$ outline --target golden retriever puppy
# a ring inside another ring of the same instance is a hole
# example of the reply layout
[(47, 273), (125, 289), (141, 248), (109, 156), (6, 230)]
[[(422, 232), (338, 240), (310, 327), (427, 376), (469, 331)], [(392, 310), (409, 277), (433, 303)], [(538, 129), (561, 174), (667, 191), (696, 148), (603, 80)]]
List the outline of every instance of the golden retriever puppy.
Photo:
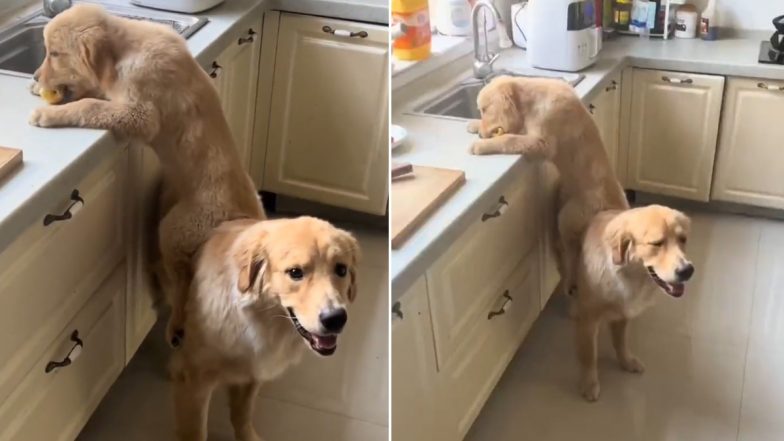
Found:
[(173, 195), (174, 202), (160, 221), (158, 238), (167, 295), (173, 307), (166, 338), (176, 346), (181, 336), (183, 305), (192, 277), (192, 257), (212, 229), (225, 220), (239, 218), (264, 219), (264, 213), (250, 177), (244, 172), (216, 91), (209, 77), (191, 56), (183, 39), (166, 26), (111, 16), (98, 5), (78, 4), (53, 18), (43, 31), (48, 55), (34, 76), (40, 88), (57, 90), (64, 99), (64, 104), (39, 108), (31, 114), (30, 123), (40, 127), (73, 126), (111, 130), (119, 136), (145, 142), (155, 150), (162, 165), (165, 186)]
[(582, 236), (592, 217), (601, 210), (629, 208), (624, 193), (612, 169), (597, 128), (588, 111), (568, 84), (555, 79), (499, 77), (492, 81), (480, 91), (477, 101), (482, 120), (469, 122), (468, 130), (481, 136), (470, 148), (475, 155), (500, 154), (519, 154), (531, 160), (550, 160), (560, 172), (560, 186), (557, 207), (557, 230), (560, 240), (556, 247), (561, 277), (561, 290), (567, 292), (574, 288), (573, 271), (577, 263)]
[(228, 385), (231, 418), (237, 441), (260, 441), (252, 423), (253, 403), (261, 383), (275, 378), (300, 359), (307, 347), (321, 356), (331, 356), (336, 350), (338, 337), (348, 319), (347, 308), (357, 295), (357, 266), (359, 255), (358, 243), (350, 234), (316, 218), (299, 218), (261, 221), (247, 220), (227, 221), (218, 227), (202, 248), (197, 259), (195, 275), (185, 317), (186, 335), (182, 347), (174, 353), (172, 363), (177, 439), (181, 441), (205, 441), (207, 433), (207, 410), (211, 394), (216, 386)]
[(597, 366), (597, 336), (601, 322), (609, 322), (614, 348), (621, 367), (628, 372), (642, 373), (645, 367), (628, 349), (627, 334), (629, 320), (640, 314), (663, 293), (676, 298), (681, 297), (685, 291), (685, 284), (694, 274), (694, 266), (687, 258), (684, 250), (690, 230), (690, 219), (680, 212), (658, 204), (621, 211), (614, 210), (601, 212), (595, 216), (587, 229), (582, 248), (581, 263), (577, 272), (577, 292), (572, 302), (576, 324), (577, 353), (581, 370), (580, 388), (583, 396), (589, 401), (597, 401), (600, 391)]

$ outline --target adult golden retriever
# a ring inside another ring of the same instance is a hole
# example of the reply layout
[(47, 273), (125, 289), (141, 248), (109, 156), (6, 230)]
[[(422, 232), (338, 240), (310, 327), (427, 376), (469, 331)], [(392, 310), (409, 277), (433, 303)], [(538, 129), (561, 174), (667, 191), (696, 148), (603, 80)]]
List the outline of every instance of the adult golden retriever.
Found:
[(611, 167), (598, 130), (588, 111), (568, 84), (557, 79), (521, 78), (499, 76), (482, 89), (478, 96), (477, 103), (482, 120), (469, 122), (468, 130), (482, 138), (472, 143), (471, 152), (476, 155), (499, 154), (521, 154), (527, 159), (552, 161), (560, 173), (560, 186), (558, 199), (557, 228), (560, 240), (556, 248), (562, 280), (560, 287), (564, 291), (572, 290), (574, 283), (574, 268), (578, 261), (582, 236), (592, 217), (601, 210), (629, 208), (624, 193)]
[(600, 391), (597, 366), (597, 335), (601, 323), (609, 321), (614, 347), (621, 367), (628, 372), (643, 373), (644, 365), (628, 350), (627, 331), (629, 320), (640, 314), (663, 293), (678, 298), (685, 293), (685, 284), (694, 274), (694, 266), (687, 258), (684, 250), (690, 230), (690, 219), (680, 212), (659, 204), (622, 211), (613, 210), (601, 212), (594, 217), (587, 229), (582, 248), (581, 261), (577, 273), (577, 291), (572, 303), (576, 322), (577, 351), (581, 372), (580, 387), (582, 395), (589, 401), (597, 401)]
[(208, 76), (191, 56), (183, 39), (166, 26), (111, 16), (98, 5), (78, 4), (55, 17), (44, 29), (47, 56), (34, 75), (39, 87), (56, 90), (65, 98), (65, 104), (37, 108), (30, 117), (31, 124), (43, 127), (74, 126), (109, 130), (122, 137), (141, 141), (151, 146), (160, 158), (166, 187), (174, 201), (161, 220), (158, 231), (160, 254), (172, 313), (167, 330), (167, 340), (177, 345), (182, 324), (182, 309), (192, 276), (192, 257), (212, 229), (224, 220), (238, 218), (264, 219), (264, 214), (249, 176), (244, 172), (216, 91)]
[(199, 253), (192, 292), (188, 299), (185, 316), (186, 334), (182, 347), (175, 352), (172, 367), (174, 381), (177, 436), (179, 441), (205, 441), (207, 433), (207, 410), (211, 393), (217, 385), (229, 385), (231, 419), (237, 441), (260, 441), (252, 423), (252, 406), (260, 383), (275, 378), (300, 359), (306, 347), (323, 356), (335, 353), (338, 335), (348, 320), (347, 307), (357, 294), (357, 266), (359, 255), (358, 243), (350, 234), (316, 218), (301, 217), (266, 221), (243, 220), (227, 221), (217, 228)]

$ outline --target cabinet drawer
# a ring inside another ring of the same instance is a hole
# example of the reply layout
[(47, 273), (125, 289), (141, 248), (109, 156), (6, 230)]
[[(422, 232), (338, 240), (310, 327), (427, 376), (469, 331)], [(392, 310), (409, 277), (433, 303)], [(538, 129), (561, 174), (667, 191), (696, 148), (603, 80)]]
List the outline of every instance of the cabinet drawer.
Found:
[(477, 324), (472, 333), (462, 342), (450, 364), (444, 367), (440, 373), (439, 382), (444, 403), (449, 403), (452, 422), (457, 434), (456, 439), (463, 439), (474, 421), (539, 312), (538, 265), (536, 255), (531, 255), (522, 262), (502, 285), (492, 302), (471, 320)]
[(69, 196), (73, 189), (63, 189), (63, 206), (53, 207), (41, 212), (41, 222), (30, 227), (0, 255), (0, 360), (5, 360), (0, 366), (0, 402), (5, 401), (11, 390), (31, 368), (34, 363), (121, 260), (124, 251), (123, 202), (126, 151), (102, 164), (75, 188), (85, 203), (77, 210), (72, 209), (72, 218), (43, 225), (44, 216), (48, 213), (62, 214), (72, 202)]
[(522, 174), (523, 180), (517, 180), (497, 198), (506, 202), (488, 207), (488, 211), (469, 228), (434, 264), (427, 273), (428, 291), (432, 308), (435, 343), (439, 367), (449, 364), (456, 348), (475, 332), (476, 322), (475, 317), (486, 313), (498, 296), (502, 284), (524, 257), (537, 247), (539, 238), (537, 231), (539, 211), (535, 191), (535, 170), (531, 167)]
[[(0, 441), (40, 440), (55, 441), (69, 441), (74, 439), (124, 366), (124, 320), (125, 266), (121, 264), (74, 318), (52, 339), (43, 353), (32, 365), (25, 376), (0, 406)], [(80, 355), (69, 365), (46, 373), (46, 367), (52, 361), (62, 361), (75, 345), (71, 335), (76, 331), (83, 344)]]

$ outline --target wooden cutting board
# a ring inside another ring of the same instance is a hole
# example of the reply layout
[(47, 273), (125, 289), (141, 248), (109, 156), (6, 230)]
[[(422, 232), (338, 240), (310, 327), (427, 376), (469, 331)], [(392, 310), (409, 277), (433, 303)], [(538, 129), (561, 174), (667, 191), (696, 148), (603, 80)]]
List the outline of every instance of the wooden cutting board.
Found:
[(23, 155), (21, 150), (12, 148), (0, 147), (0, 179), (2, 178), (18, 167), (22, 164)]
[(393, 180), (391, 186), (391, 245), (393, 249), (398, 249), (424, 222), (430, 215), (460, 188), (465, 181), (465, 173), (460, 170), (447, 169), (421, 166), (413, 166), (413, 174), (407, 177)]

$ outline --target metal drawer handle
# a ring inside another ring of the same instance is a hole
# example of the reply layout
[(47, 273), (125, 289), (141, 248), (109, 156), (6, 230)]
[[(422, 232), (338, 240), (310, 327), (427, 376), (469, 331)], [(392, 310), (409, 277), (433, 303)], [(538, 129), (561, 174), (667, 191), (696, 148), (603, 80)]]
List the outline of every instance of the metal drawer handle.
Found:
[(605, 88), (606, 93), (607, 92), (612, 91), (617, 89), (617, 84), (618, 84), (615, 80), (611, 80), (611, 85)]
[(45, 373), (50, 373), (60, 368), (66, 367), (70, 365), (81, 355), (84, 344), (82, 340), (79, 337), (78, 330), (74, 330), (69, 339), (74, 342), (74, 345), (62, 361), (52, 361), (48, 362), (45, 368)]
[(501, 196), (498, 203), (496, 207), (493, 212), (487, 213), (483, 213), (481, 220), (483, 223), (489, 219), (495, 218), (501, 216), (508, 209), (509, 203), (505, 200), (504, 196)]
[(73, 202), (69, 206), (62, 214), (56, 215), (52, 214), (48, 214), (44, 217), (43, 221), (43, 225), (47, 226), (54, 222), (68, 220), (72, 218), (84, 205), (84, 200), (77, 189), (74, 189), (71, 194), (70, 198)]
[(252, 43), (256, 40), (255, 39), (256, 32), (251, 28), (252, 29), (249, 29), (247, 33), (248, 37), (240, 37), (238, 40), (238, 45), (242, 45), (248, 43)]
[(213, 61), (211, 66), (212, 68), (211, 73), (210, 71), (209, 76), (212, 78), (217, 78), (220, 74), (223, 68), (221, 65), (220, 65), (215, 61)]
[(774, 91), (784, 91), (784, 86), (769, 85), (765, 83), (761, 82), (757, 84), (758, 89), (759, 88)]
[(323, 32), (342, 37), (351, 37), (351, 38), (355, 37), (364, 38), (368, 37), (368, 33), (365, 31), (354, 32), (346, 30), (334, 29), (329, 26), (323, 26), (322, 29)]
[(594, 114), (595, 112), (596, 106), (593, 104), (589, 104), (588, 109), (590, 114)]
[(402, 306), (400, 302), (398, 300), (392, 307), (392, 313), (400, 319), (402, 320), (404, 317), (402, 310)]
[(671, 78), (667, 76), (662, 76), (662, 80), (669, 83), (674, 84), (692, 84), (693, 80), (690, 78), (681, 79), (679, 78)]
[(513, 299), (510, 295), (507, 289), (503, 294), (504, 302), (501, 306), (497, 311), (490, 311), (488, 314), (487, 319), (490, 320), (497, 316), (503, 315), (507, 312), (511, 305)]

